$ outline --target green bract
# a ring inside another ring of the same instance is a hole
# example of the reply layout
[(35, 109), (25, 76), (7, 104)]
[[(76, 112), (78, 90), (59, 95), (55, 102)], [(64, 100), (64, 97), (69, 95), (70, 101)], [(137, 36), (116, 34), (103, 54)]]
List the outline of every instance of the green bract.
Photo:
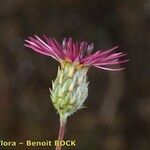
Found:
[(81, 66), (81, 67), (75, 63), (64, 62), (62, 66), (61, 64), (61, 67), (58, 67), (58, 73), (56, 78), (54, 82), (52, 82), (52, 89), (50, 90), (51, 94), (51, 98), (54, 106), (60, 116), (60, 120), (61, 118), (64, 122), (67, 118), (69, 116), (75, 112), (79, 109), (83, 107), (83, 104), (86, 99), (88, 95), (88, 89), (87, 74), (88, 68), (86, 67)]

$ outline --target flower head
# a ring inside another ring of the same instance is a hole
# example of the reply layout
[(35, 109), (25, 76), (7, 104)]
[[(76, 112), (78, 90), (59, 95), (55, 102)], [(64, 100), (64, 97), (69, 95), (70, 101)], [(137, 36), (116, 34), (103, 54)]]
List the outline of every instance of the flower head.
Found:
[(92, 53), (94, 46), (94, 44), (93, 43), (89, 44), (88, 43), (84, 41), (79, 43), (77, 42), (73, 42), (72, 38), (64, 38), (62, 44), (60, 44), (53, 38), (51, 38), (44, 36), (41, 38), (35, 35), (35, 37), (29, 37), (29, 39), (24, 41), (26, 41), (26, 42), (25, 46), (28, 47), (41, 54), (52, 57), (53, 58), (62, 63), (62, 62), (67, 61), (71, 63), (77, 63), (83, 66), (87, 66), (88, 67), (92, 66), (101, 69), (113, 71), (116, 71), (124, 69), (125, 68), (112, 68), (112, 66), (123, 63), (129, 61), (125, 59), (122, 58), (126, 55), (126, 54), (122, 52), (115, 53), (111, 53), (119, 47), (117, 46), (112, 48), (108, 50), (103, 51), (99, 50), (97, 52), (93, 53)]
[(115, 47), (111, 49), (103, 51), (99, 50), (93, 54), (92, 51), (94, 47), (94, 44), (87, 44), (89, 43), (82, 41), (84, 42), (79, 43), (77, 42), (73, 42), (72, 38), (64, 39), (61, 45), (53, 38), (49, 38), (45, 36), (43, 36), (43, 40), (37, 36), (33, 37), (35, 38), (29, 37), (29, 40), (25, 40), (26, 42), (25, 46), (30, 48), (39, 53), (53, 58), (60, 62), (61, 66), (58, 67), (58, 71), (56, 79), (52, 83), (52, 89), (50, 89), (51, 96), (52, 102), (54, 106), (58, 113), (59, 113), (61, 122), (64, 123), (68, 117), (79, 109), (83, 107), (83, 104), (86, 99), (88, 95), (88, 89), (87, 72), (89, 67), (92, 66), (102, 69), (116, 71), (124, 69), (122, 68), (111, 68), (110, 66), (123, 63), (129, 60), (120, 60), (127, 54), (121, 53), (123, 52), (115, 53), (111, 53), (118, 47)]

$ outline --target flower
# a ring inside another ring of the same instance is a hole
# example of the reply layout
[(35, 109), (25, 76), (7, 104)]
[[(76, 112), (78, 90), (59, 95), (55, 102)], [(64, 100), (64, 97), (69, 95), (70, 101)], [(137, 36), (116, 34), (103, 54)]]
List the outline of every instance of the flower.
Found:
[(72, 38), (64, 38), (62, 44), (59, 44), (54, 38), (50, 38), (46, 36), (43, 36), (43, 39), (42, 39), (35, 35), (35, 37), (29, 37), (29, 40), (25, 40), (26, 42), (25, 46), (32, 49), (37, 52), (44, 55), (49, 56), (55, 59), (61, 63), (65, 61), (67, 61), (71, 63), (75, 63), (75, 62), (83, 66), (88, 66), (88, 67), (92, 66), (101, 69), (113, 71), (116, 71), (124, 69), (125, 68), (112, 68), (111, 66), (124, 63), (128, 61), (129, 60), (125, 59), (121, 60), (126, 54), (122, 52), (115, 53), (111, 53), (119, 47), (117, 46), (112, 48), (108, 50), (103, 51), (99, 50), (96, 52), (92, 54), (93, 48), (94, 48), (94, 44), (88, 44), (88, 43), (84, 41), (79, 43), (77, 42), (73, 42)]
[(59, 114), (60, 116), (60, 121), (63, 125), (66, 121), (68, 116), (69, 116), (75, 112), (79, 109), (83, 107), (83, 104), (86, 99), (88, 95), (88, 86), (89, 82), (87, 80), (87, 72), (90, 66), (92, 66), (101, 69), (107, 70), (116, 71), (124, 69), (125, 68), (113, 68), (109, 66), (123, 63), (129, 61), (125, 59), (122, 58), (127, 54), (121, 53), (123, 52), (116, 53), (112, 53), (112, 52), (119, 47), (115, 47), (111, 49), (103, 51), (99, 50), (97, 52), (93, 53), (92, 53), (94, 46), (94, 44), (87, 44), (89, 43), (82, 41), (84, 42), (79, 43), (77, 42), (73, 42), (72, 38), (64, 38), (64, 39), (61, 45), (53, 38), (49, 38), (45, 36), (43, 36), (43, 40), (37, 36), (33, 37), (29, 37), (29, 40), (25, 40), (26, 42), (25, 46), (32, 49), (37, 52), (44, 55), (49, 56), (55, 59), (60, 62), (61, 66), (58, 67), (58, 71), (56, 79), (52, 82), (52, 89), (50, 89), (51, 96), (52, 102), (55, 108)]

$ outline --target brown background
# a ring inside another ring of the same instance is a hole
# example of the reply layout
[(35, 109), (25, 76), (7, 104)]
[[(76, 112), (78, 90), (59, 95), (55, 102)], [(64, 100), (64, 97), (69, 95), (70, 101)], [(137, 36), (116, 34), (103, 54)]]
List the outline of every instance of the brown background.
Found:
[[(87, 150), (150, 150), (150, 60), (150, 2), (147, 0), (124, 0), (120, 1), (110, 0), (34, 0), (1, 0), (0, 3), (0, 139), (23, 141), (27, 139), (40, 140), (48, 139), (51, 140), (57, 138), (58, 126), (59, 125), (58, 118), (51, 102), (48, 88), (51, 87), (51, 82), (56, 76), (58, 63), (52, 59), (38, 54), (24, 47), (24, 39), (35, 34), (40, 35), (45, 34), (57, 38), (60, 42), (64, 36), (70, 36), (77, 40), (85, 40), (96, 43), (95, 50), (99, 48), (104, 50), (116, 45), (120, 46), (120, 50), (128, 53), (128, 57), (130, 61), (126, 66), (126, 70), (117, 73), (104, 71), (92, 68), (90, 69), (89, 74), (90, 85), (89, 88), (89, 96), (85, 104), (88, 107), (79, 111), (69, 118), (67, 128), (66, 139), (76, 139), (78, 145), (74, 148), (66, 148), (64, 149)], [(21, 146), (14, 149), (19, 150), (23, 150), (27, 148)], [(35, 148), (38, 149), (47, 149), (45, 148)]]

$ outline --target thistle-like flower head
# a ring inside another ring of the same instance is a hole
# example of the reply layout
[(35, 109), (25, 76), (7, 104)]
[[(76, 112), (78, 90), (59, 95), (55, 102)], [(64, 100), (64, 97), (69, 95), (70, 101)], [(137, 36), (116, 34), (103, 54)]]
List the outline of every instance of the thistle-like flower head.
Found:
[(62, 44), (60, 44), (53, 38), (49, 38), (45, 36), (44, 35), (42, 39), (37, 36), (33, 37), (29, 37), (29, 39), (24, 41), (26, 41), (26, 42), (25, 46), (30, 48), (39, 53), (53, 58), (60, 62), (61, 66), (58, 67), (58, 71), (57, 76), (54, 82), (52, 82), (52, 89), (50, 89), (51, 94), (51, 98), (54, 106), (60, 116), (61, 122), (65, 122), (66, 118), (75, 112), (79, 109), (83, 107), (83, 104), (86, 99), (88, 95), (88, 91), (87, 72), (89, 67), (92, 66), (101, 69), (113, 71), (117, 71), (125, 68), (119, 67), (121, 68), (113, 68), (110, 66), (119, 64), (129, 61), (125, 59), (123, 59), (126, 54), (125, 54), (121, 52), (116, 53), (112, 53), (112, 52), (119, 47), (115, 47), (111, 49), (103, 51), (99, 50), (97, 52), (93, 53), (92, 53), (94, 46), (94, 44), (88, 44), (88, 43), (84, 41), (79, 43), (77, 42), (73, 42), (72, 38), (64, 38)]
[(64, 38), (62, 44), (60, 44), (53, 38), (51, 38), (44, 36), (41, 38), (35, 35), (35, 37), (29, 37), (29, 39), (24, 41), (26, 41), (26, 42), (25, 46), (30, 48), (39, 53), (44, 55), (49, 56), (55, 59), (61, 63), (65, 61), (67, 61), (71, 63), (77, 63), (83, 66), (88, 66), (86, 67), (92, 66), (101, 69), (113, 71), (116, 71), (124, 69), (125, 68), (114, 68), (110, 67), (112, 66), (123, 63), (129, 61), (123, 58), (126, 54), (122, 52), (115, 53), (111, 53), (119, 47), (117, 46), (112, 48), (108, 50), (103, 51), (99, 50), (97, 52), (93, 53), (92, 53), (94, 46), (94, 44), (88, 44), (88, 43), (84, 41), (79, 43), (77, 42), (73, 42), (72, 38)]

